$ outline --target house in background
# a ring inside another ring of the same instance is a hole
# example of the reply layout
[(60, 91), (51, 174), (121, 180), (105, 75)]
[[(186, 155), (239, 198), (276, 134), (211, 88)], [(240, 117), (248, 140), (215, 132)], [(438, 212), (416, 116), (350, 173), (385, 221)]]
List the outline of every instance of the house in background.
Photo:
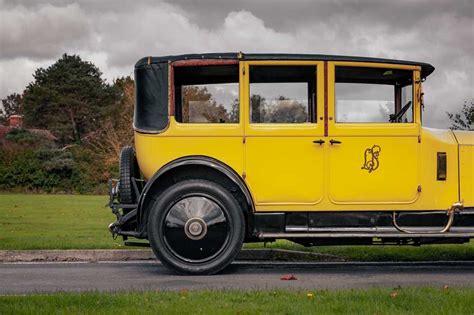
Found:
[[(0, 141), (4, 142), (3, 141), (9, 132), (14, 129), (23, 129), (23, 115), (12, 115), (7, 118), (5, 125), (0, 124)], [(57, 139), (49, 130), (45, 129), (26, 128), (24, 129), (30, 132), (44, 137), (51, 141), (56, 141)]]

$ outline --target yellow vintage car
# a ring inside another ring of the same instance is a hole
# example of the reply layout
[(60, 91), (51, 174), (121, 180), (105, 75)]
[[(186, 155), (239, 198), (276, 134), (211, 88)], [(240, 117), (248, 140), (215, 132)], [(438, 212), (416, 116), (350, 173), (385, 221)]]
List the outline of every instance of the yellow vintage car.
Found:
[(135, 245), (128, 238), (146, 239), (162, 263), (180, 273), (195, 274), (213, 274), (225, 268), (238, 254), (244, 242), (267, 241), (286, 239), (308, 246), (343, 244), (401, 244), (464, 243), (474, 237), (474, 132), (430, 129), (423, 127), (423, 82), (435, 69), (428, 63), (372, 58), (324, 55), (213, 53), (143, 58), (135, 65), (136, 103), (134, 117), (135, 147), (124, 147), (120, 159), (120, 178), (110, 184), (110, 205), (118, 220), (108, 227), (114, 236), (122, 235), (127, 245)]

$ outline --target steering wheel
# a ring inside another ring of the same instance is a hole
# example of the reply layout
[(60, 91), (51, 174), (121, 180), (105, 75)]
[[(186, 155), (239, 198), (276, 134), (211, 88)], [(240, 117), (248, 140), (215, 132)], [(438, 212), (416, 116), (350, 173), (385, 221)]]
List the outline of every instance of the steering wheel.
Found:
[(410, 107), (412, 103), (412, 101), (410, 101), (405, 105), (403, 107), (399, 112), (395, 114), (391, 114), (390, 117), (389, 122), (393, 123), (397, 122), (398, 123), (406, 112), (407, 112)]

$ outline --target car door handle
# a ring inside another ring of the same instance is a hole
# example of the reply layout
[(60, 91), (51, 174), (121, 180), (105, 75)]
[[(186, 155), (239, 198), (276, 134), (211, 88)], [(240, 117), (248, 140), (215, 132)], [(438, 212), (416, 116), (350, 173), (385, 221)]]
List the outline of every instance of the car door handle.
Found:
[(317, 140), (314, 140), (313, 143), (321, 145), (325, 143), (325, 141), (321, 139)]
[(331, 145), (337, 144), (341, 144), (343, 142), (336, 140), (332, 139), (329, 141)]

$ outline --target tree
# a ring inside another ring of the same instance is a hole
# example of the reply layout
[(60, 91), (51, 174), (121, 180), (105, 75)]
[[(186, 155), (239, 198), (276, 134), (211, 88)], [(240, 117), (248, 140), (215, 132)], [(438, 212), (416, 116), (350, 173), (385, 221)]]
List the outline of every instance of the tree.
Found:
[(466, 100), (464, 103), (460, 113), (451, 113), (447, 112), (448, 117), (451, 121), (451, 125), (450, 129), (455, 129), (474, 130), (474, 101), (472, 100), (468, 103)]
[(255, 94), (250, 97), (251, 108), (252, 122), (269, 123), (302, 123), (307, 121), (308, 115), (306, 107), (297, 101), (284, 96), (279, 96), (278, 98), (267, 101), (262, 95)]
[(266, 115), (266, 109), (267, 105), (266, 103), (266, 99), (260, 95), (256, 94), (252, 94), (250, 98), (251, 112), (251, 121), (254, 122), (264, 122), (264, 118)]
[(79, 56), (64, 54), (58, 61), (46, 69), (40, 68), (34, 72), (34, 81), (27, 86), (23, 98), (24, 120), (26, 126), (48, 129), (56, 135), (61, 143), (81, 143), (84, 137), (98, 128), (110, 107), (116, 100), (118, 96), (117, 90), (112, 86), (108, 85), (101, 77), (101, 72), (96, 66), (89, 62), (83, 61)]
[(92, 146), (95, 152), (102, 156), (102, 157), (108, 165), (116, 164), (122, 147), (133, 144), (133, 131), (132, 127), (134, 104), (134, 80), (129, 76), (116, 79), (113, 86), (118, 90), (119, 100), (110, 108), (105, 119), (98, 130), (89, 138), (87, 143)]
[(231, 106), (231, 108), (229, 114), (229, 122), (236, 123), (240, 122), (239, 121), (240, 115), (239, 107), (240, 109), (240, 103), (239, 98), (235, 98), (232, 103)]
[(14, 115), (22, 115), (23, 111), (22, 104), (22, 97), (20, 94), (14, 93), (10, 95), (9, 95), (4, 99), (2, 99), (2, 104), (3, 108), (4, 109), (0, 108), (0, 121), (4, 123), (9, 116)]
[(304, 105), (295, 100), (293, 100), (284, 96), (280, 96), (277, 103), (278, 105), (273, 107), (269, 118), (270, 122), (275, 123), (302, 123), (307, 121), (308, 117), (307, 110)]
[(182, 92), (183, 103), (182, 112), (183, 122), (209, 122), (214, 123), (227, 122), (231, 119), (227, 110), (222, 104), (218, 104), (211, 93), (209, 93), (206, 87), (192, 86), (184, 86)]

